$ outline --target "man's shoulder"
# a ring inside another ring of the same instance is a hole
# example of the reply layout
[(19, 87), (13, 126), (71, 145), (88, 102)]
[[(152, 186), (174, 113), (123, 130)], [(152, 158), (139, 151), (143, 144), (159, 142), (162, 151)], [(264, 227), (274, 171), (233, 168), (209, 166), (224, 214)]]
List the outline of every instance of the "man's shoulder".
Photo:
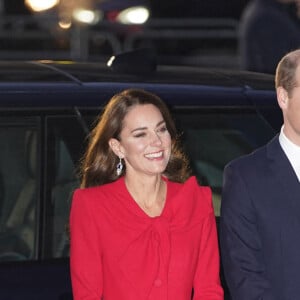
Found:
[(275, 145), (279, 143), (278, 139), (278, 135), (276, 135), (273, 139), (266, 144), (256, 149), (252, 152), (248, 154), (239, 157), (233, 160), (227, 164), (226, 169), (227, 167), (236, 168), (258, 168), (259, 166), (263, 166), (268, 160), (268, 153), (270, 148), (274, 148)]
[(259, 163), (260, 161), (265, 159), (266, 149), (267, 146), (265, 145), (261, 147), (248, 154), (244, 155), (241, 156), (235, 159), (228, 163), (228, 165), (235, 166), (240, 165), (255, 164), (256, 162)]

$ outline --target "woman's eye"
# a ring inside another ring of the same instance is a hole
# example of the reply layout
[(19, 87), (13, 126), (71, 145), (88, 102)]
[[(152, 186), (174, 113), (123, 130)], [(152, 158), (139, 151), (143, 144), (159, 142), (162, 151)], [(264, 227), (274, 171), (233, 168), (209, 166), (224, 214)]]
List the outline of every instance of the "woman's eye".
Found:
[(143, 133), (139, 133), (134, 135), (135, 138), (143, 137), (147, 134)]
[(158, 132), (159, 132), (163, 133), (167, 131), (167, 130), (166, 126), (164, 126), (160, 128), (159, 127)]

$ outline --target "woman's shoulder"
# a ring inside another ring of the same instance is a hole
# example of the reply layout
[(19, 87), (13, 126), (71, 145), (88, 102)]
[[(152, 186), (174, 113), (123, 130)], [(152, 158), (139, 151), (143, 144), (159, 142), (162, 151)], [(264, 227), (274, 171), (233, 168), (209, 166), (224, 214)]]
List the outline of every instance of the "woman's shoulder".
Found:
[(84, 188), (78, 188), (74, 190), (73, 196), (73, 200), (78, 198), (83, 199), (88, 199), (90, 200), (95, 199), (99, 199), (104, 197), (104, 199), (106, 195), (108, 196), (112, 194), (113, 192), (118, 190), (119, 180), (117, 180), (117, 181), (97, 186), (90, 187)]
[(79, 188), (74, 191), (72, 199), (71, 208), (72, 215), (87, 215), (91, 216), (95, 215), (103, 217), (105, 213), (106, 216), (108, 211), (110, 216), (115, 209), (111, 208), (117, 208), (116, 200), (120, 198), (122, 191), (118, 186), (119, 185), (118, 180), (115, 182), (109, 183), (102, 185), (91, 187), (83, 188)]
[(190, 191), (199, 194), (205, 195), (209, 197), (211, 196), (211, 188), (208, 186), (204, 186), (198, 183), (197, 178), (194, 176), (190, 176), (184, 183), (180, 183), (169, 181), (169, 186), (171, 189), (177, 191), (175, 192), (182, 190), (185, 192)]
[(195, 176), (192, 176), (183, 183), (178, 183), (170, 182), (170, 189), (174, 191), (172, 193), (176, 198), (178, 203), (184, 207), (191, 207), (195, 209), (199, 209), (202, 211), (213, 211), (212, 200), (212, 194), (210, 186), (203, 186), (199, 184)]

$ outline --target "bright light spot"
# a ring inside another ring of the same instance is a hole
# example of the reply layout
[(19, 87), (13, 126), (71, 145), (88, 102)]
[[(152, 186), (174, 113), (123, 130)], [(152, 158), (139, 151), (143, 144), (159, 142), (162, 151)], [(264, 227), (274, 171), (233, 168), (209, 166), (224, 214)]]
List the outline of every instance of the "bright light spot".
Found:
[(111, 56), (107, 63), (107, 66), (110, 67), (111, 67), (112, 64), (115, 59), (115, 56)]
[(148, 9), (146, 7), (138, 6), (136, 7), (132, 7), (122, 11), (123, 12), (120, 12), (117, 18), (117, 21), (124, 24), (141, 24), (145, 23), (148, 19), (150, 14)]
[(76, 21), (87, 24), (96, 24), (102, 17), (102, 15), (100, 11), (95, 11), (82, 9), (78, 9), (73, 12), (73, 16)]
[(52, 63), (55, 61), (51, 60), (39, 60), (39, 62), (47, 64), (48, 63)]
[(38, 12), (44, 11), (54, 7), (55, 6), (59, 3), (59, 0), (25, 0), (25, 4), (33, 11)]
[(39, 62), (46, 64), (56, 63), (57, 64), (67, 65), (74, 64), (74, 61), (60, 60), (39, 60)]
[(58, 22), (59, 27), (62, 29), (66, 30), (70, 28), (72, 24), (70, 21), (64, 21), (62, 20)]

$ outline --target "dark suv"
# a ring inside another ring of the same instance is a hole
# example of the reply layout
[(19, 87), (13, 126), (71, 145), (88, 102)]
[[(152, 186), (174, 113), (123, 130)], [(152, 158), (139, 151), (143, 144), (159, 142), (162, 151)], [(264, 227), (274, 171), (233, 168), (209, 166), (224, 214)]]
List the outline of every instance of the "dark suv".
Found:
[(192, 168), (199, 181), (212, 187), (216, 215), (218, 219), (220, 202), (223, 169), (226, 163), (236, 157), (249, 152), (266, 142), (278, 132), (282, 121), (274, 90), (273, 76), (267, 75), (234, 71), (211, 70), (189, 67), (158, 66), (145, 71), (128, 60), (128, 68), (123, 65), (119, 68), (117, 59), (111, 68), (97, 63), (49, 62), (0, 62), (0, 276), (0, 294), (2, 300), (62, 300), (72, 299), (68, 264), (69, 242), (66, 228), (72, 192), (80, 183), (76, 170), (87, 141), (87, 136), (102, 108), (113, 94), (130, 87), (142, 88), (158, 94), (170, 106), (186, 150), (190, 158)]

